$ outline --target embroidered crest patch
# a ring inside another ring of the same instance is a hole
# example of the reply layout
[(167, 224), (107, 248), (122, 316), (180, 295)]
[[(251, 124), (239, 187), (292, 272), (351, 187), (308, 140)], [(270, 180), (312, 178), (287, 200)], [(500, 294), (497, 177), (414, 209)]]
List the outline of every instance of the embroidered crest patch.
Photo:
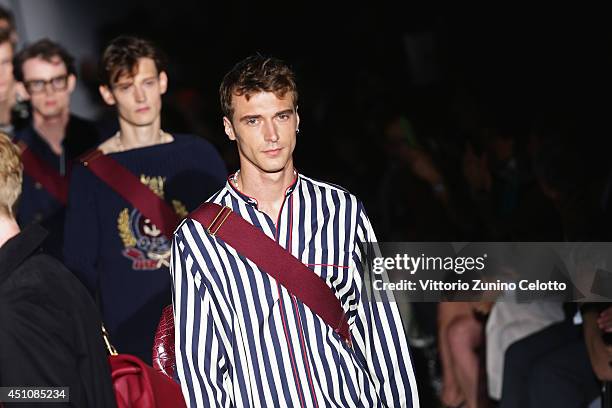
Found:
[[(163, 266), (169, 267), (171, 242), (159, 229), (154, 223), (135, 208), (124, 208), (119, 214), (117, 220), (118, 232), (124, 246), (122, 254), (132, 261), (132, 270), (156, 270)], [(141, 175), (139, 180), (161, 198), (164, 199), (164, 185), (166, 178), (159, 176), (149, 176)], [(188, 212), (185, 206), (178, 200), (172, 200), (171, 203), (174, 210), (181, 219), (187, 216)]]

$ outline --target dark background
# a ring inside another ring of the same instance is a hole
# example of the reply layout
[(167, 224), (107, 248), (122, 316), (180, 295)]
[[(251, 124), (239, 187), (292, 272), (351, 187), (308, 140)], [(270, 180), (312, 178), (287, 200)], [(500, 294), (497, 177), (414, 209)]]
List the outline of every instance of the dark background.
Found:
[(255, 51), (287, 60), (296, 69), (300, 94), (299, 111), (302, 121), (296, 156), (297, 168), (312, 176), (335, 181), (371, 201), (386, 158), (382, 152), (384, 123), (391, 116), (400, 112), (409, 118), (419, 139), (456, 143), (483, 127), (500, 127), (525, 136), (534, 123), (572, 120), (572, 126), (584, 130), (580, 136), (585, 142), (607, 150), (611, 61), (612, 50), (611, 29), (599, 22), (595, 11), (583, 16), (573, 10), (555, 10), (538, 16), (531, 10), (442, 10), (379, 2), (363, 5), (357, 3), (339, 7), (331, 4), (232, 1), (228, 2), (147, 1), (122, 4), (118, 16), (97, 28), (98, 50), (115, 35), (130, 33), (149, 37), (165, 50), (169, 59), (170, 90), (166, 98), (164, 128), (176, 131), (193, 131), (213, 141), (224, 153), (231, 171), (236, 164), (233, 147), (222, 133), (217, 89), (223, 75), (239, 60)]

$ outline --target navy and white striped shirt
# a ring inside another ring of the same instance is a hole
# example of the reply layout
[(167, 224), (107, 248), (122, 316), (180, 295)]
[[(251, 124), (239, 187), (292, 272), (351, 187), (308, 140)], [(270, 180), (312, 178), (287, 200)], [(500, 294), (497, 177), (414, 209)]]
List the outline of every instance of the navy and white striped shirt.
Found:
[(347, 345), (333, 329), (268, 275), (217, 238), (208, 235), (201, 223), (190, 219), (185, 220), (176, 231), (172, 251), (173, 296), (175, 315), (177, 372), (186, 401), (190, 407), (267, 407), (280, 406), (303, 407), (419, 407), (416, 382), (405, 336), (396, 304), (392, 302), (375, 302), (368, 299), (362, 264), (364, 255), (360, 243), (375, 242), (375, 236), (361, 202), (354, 196), (335, 186), (298, 175), (286, 192), (284, 203), (276, 222), (258, 209), (255, 199), (245, 196), (229, 183), (209, 200), (227, 206), (275, 240), (324, 279), (336, 294), (349, 320), (353, 346)]

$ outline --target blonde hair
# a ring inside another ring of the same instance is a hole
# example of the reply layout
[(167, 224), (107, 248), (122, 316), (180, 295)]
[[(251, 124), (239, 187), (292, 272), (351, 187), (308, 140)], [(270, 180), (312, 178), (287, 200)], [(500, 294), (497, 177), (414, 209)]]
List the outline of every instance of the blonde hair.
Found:
[(13, 144), (9, 136), (4, 133), (0, 132), (0, 213), (14, 218), (15, 209), (17, 201), (21, 193), (22, 185), (22, 178), (23, 166), (20, 157), (20, 152), (17, 146)]

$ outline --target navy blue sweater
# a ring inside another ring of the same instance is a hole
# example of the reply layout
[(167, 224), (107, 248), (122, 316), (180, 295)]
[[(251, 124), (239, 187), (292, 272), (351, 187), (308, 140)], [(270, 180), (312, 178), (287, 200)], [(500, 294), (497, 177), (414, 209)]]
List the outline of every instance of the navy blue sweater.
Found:
[[(16, 132), (14, 140), (25, 142), (34, 154), (53, 168), (57, 170), (59, 174), (65, 178), (69, 177), (73, 162), (82, 154), (98, 145), (102, 140), (92, 122), (80, 118), (71, 114), (66, 130), (66, 134), (62, 143), (64, 151), (61, 155), (55, 154), (45, 140), (37, 133), (32, 124)], [(61, 259), (62, 248), (65, 208), (59, 201), (28, 175), (24, 173), (22, 188), (22, 192), (17, 211), (17, 220), (22, 228), (32, 223), (39, 222), (49, 231), (49, 237), (43, 245), (47, 253)]]
[[(141, 213), (85, 167), (78, 165), (73, 169), (65, 224), (64, 255), (65, 263), (100, 301), (104, 320), (112, 341), (120, 352), (134, 354), (150, 364), (154, 333), (163, 307), (171, 303), (170, 280), (168, 266), (171, 242)], [(146, 185), (170, 204), (181, 218), (204, 201), (223, 185), (227, 175), (224, 163), (212, 145), (202, 139), (187, 135), (174, 135), (174, 142), (109, 154), (138, 177)]]

